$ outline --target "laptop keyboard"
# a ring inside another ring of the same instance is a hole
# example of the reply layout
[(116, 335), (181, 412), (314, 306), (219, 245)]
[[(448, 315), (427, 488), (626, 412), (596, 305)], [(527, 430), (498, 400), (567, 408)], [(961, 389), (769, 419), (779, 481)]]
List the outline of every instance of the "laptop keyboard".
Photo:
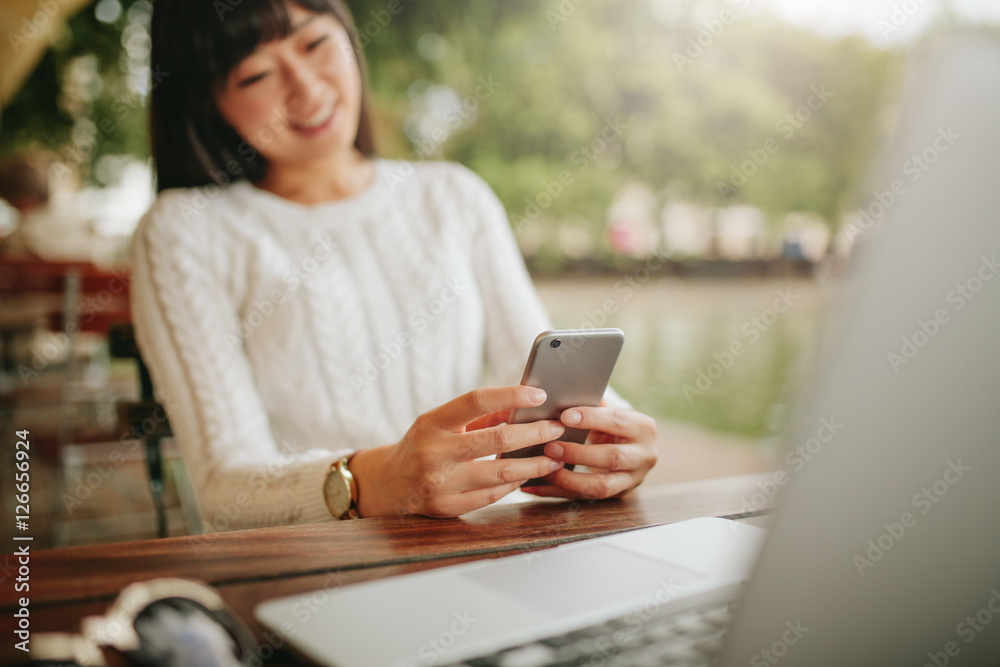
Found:
[(715, 663), (721, 650), (724, 637), (738, 603), (733, 602), (675, 612), (639, 611), (605, 622), (485, 656), (454, 664), (449, 667), (573, 667), (597, 665), (604, 667), (653, 667), (662, 666), (709, 667)]

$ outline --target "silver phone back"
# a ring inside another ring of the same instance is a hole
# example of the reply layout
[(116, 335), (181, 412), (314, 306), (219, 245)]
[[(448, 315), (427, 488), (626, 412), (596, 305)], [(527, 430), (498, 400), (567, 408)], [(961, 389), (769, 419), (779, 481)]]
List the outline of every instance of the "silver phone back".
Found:
[[(545, 331), (536, 338), (527, 362), (521, 384), (545, 389), (547, 400), (541, 406), (513, 411), (508, 423), (528, 423), (541, 420), (558, 420), (564, 410), (572, 407), (595, 406), (600, 404), (624, 342), (624, 334), (620, 329), (607, 328), (601, 329), (563, 330)], [(520, 458), (542, 455), (544, 445), (537, 445), (506, 454), (504, 458)], [(568, 428), (560, 440), (571, 442), (585, 442), (588, 430)]]

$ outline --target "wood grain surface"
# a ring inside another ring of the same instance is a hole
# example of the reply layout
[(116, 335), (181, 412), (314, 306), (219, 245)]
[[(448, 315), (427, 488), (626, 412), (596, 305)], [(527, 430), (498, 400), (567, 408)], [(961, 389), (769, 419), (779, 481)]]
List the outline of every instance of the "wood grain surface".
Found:
[[(266, 599), (397, 575), (484, 558), (548, 548), (562, 543), (704, 516), (743, 518), (771, 510), (771, 501), (759, 493), (757, 483), (769, 475), (759, 474), (641, 488), (624, 498), (592, 502), (539, 502), (492, 506), (456, 519), (440, 520), (414, 516), (325, 523), (32, 552), (30, 562), (31, 632), (76, 631), (83, 616), (102, 613), (126, 584), (161, 577), (185, 577), (211, 583), (266, 644), (265, 631), (252, 620), (252, 607)], [(20, 593), (15, 593), (11, 574), (0, 588), (0, 633), (13, 638), (13, 613)], [(9, 639), (0, 646), (0, 664), (15, 664), (24, 658)], [(273, 657), (266, 651), (267, 665), (299, 664), (281, 650)], [(3, 574), (16, 571), (15, 556), (3, 555)]]

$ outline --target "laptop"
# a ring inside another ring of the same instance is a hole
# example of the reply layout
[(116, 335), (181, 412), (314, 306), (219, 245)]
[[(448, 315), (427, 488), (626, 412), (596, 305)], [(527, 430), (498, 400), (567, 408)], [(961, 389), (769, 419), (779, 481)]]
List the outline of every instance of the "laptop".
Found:
[(837, 423), (836, 432), (791, 475), (769, 529), (709, 518), (632, 531), (537, 552), (449, 567), (329, 590), (326, 602), (306, 619), (292, 613), (309, 595), (272, 600), (255, 608), (256, 619), (274, 631), (293, 625), (289, 646), (319, 664), (340, 667), (443, 665), (588, 665), (613, 667), (631, 665), (926, 665), (934, 667), (1000, 664), (1000, 264), (1000, 42), (984, 33), (966, 31), (926, 45), (903, 103), (897, 130), (873, 170), (870, 199), (852, 231), (857, 243), (822, 370), (788, 430), (788, 447), (802, 447), (824, 424)]

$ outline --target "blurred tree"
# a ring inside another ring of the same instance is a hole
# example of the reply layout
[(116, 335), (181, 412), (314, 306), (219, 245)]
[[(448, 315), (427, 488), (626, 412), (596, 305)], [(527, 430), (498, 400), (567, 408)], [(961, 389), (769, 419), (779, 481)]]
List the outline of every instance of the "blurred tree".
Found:
[[(879, 136), (881, 110), (894, 92), (899, 57), (857, 38), (827, 39), (721, 2), (677, 0), (664, 17), (663, 3), (644, 0), (603, 3), (466, 2), (459, 11), (446, 0), (423, 0), (418, 6), (403, 2), (403, 11), (384, 26), (376, 22), (386, 0), (353, 2), (361, 31), (376, 25), (366, 50), (377, 81), (377, 103), (385, 115), (394, 118), (386, 145), (404, 155), (407, 143), (401, 132), (412, 104), (412, 81), (423, 78), (451, 87), (460, 100), (478, 101), (475, 125), (452, 134), (432, 155), (466, 162), (494, 186), (516, 224), (535, 221), (547, 227), (566, 219), (582, 220), (599, 239), (606, 209), (618, 187), (629, 178), (684, 195), (709, 207), (746, 202), (764, 209), (775, 220), (793, 211), (814, 212), (834, 226), (856, 193), (865, 163)], [(446, 46), (436, 59), (421, 57), (420, 41), (428, 35), (440, 36)], [(474, 99), (477, 80), (485, 75), (502, 83), (486, 100)], [(573, 181), (557, 195), (560, 174), (568, 171)], [(622, 133), (600, 135), (616, 117)]]
[[(834, 225), (855, 194), (865, 161), (880, 132), (881, 111), (893, 90), (899, 58), (858, 38), (828, 39), (717, 0), (623, 0), (613, 3), (592, 3), (471, 0), (458, 4), (448, 0), (349, 0), (367, 56), (383, 154), (393, 157), (455, 159), (469, 165), (493, 185), (518, 227), (535, 226), (548, 239), (564, 220), (583, 226), (597, 239), (603, 239), (604, 214), (617, 188), (628, 179), (647, 183), (654, 191), (676, 193), (710, 207), (746, 202), (761, 207), (775, 219), (791, 211), (814, 212)], [(149, 5), (146, 0), (122, 0), (119, 14), (109, 22), (98, 20), (99, 7), (119, 0), (104, 0), (75, 16), (12, 105), (3, 111), (3, 153), (40, 141), (72, 158), (85, 171), (104, 154), (146, 155), (145, 82), (135, 80), (134, 66), (142, 57), (141, 30)], [(67, 76), (72, 73), (85, 77), (91, 71), (90, 96), (68, 101)]]
[(146, 94), (149, 85), (148, 28), (151, 6), (148, 0), (102, 0), (71, 17), (30, 78), (2, 114), (0, 154), (16, 153), (32, 146), (43, 146), (53, 151), (64, 164), (79, 171), (83, 180), (94, 180), (93, 166), (105, 155), (129, 154), (142, 158), (148, 157)]

